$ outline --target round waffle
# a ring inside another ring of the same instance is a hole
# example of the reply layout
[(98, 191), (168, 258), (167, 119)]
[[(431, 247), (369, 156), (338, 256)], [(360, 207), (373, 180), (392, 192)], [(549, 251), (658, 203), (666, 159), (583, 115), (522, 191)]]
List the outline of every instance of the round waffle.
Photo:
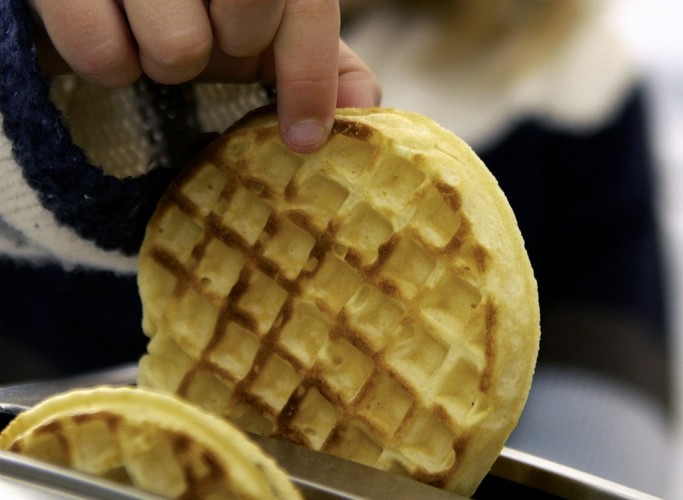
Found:
[(166, 497), (201, 498), (295, 499), (302, 498), (284, 471), (241, 431), (228, 422), (200, 409), (177, 397), (129, 387), (98, 387), (68, 392), (49, 398), (30, 410), (18, 415), (0, 435), (0, 448), (34, 458), (131, 485), (148, 492)]
[(520, 415), (530, 387), (539, 343), (539, 315), (536, 283), (513, 212), (494, 178), (472, 150), (454, 135), (423, 116), (391, 109), (339, 109), (330, 141), (317, 152), (299, 155), (283, 146), (273, 110), (260, 110), (245, 117), (202, 152), (167, 191), (149, 224), (140, 255), (138, 280), (143, 307), (143, 328), (151, 339), (140, 365), (138, 384), (171, 391), (233, 421), (248, 431), (278, 437), (467, 495), (472, 493), (498, 455)]

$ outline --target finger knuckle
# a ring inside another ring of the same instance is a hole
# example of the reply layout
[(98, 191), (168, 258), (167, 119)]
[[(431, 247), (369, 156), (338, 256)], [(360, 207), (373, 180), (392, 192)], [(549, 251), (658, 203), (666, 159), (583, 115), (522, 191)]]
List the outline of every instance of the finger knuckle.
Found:
[(150, 48), (150, 55), (160, 67), (169, 69), (191, 65), (195, 65), (197, 62), (204, 61), (208, 56), (210, 52), (212, 44), (212, 36), (195, 31), (189, 30), (188, 31), (180, 32), (167, 35), (159, 40), (154, 47)]
[(112, 86), (126, 85), (130, 79), (134, 77), (129, 69), (137, 65), (135, 61), (130, 61), (128, 51), (123, 47), (113, 42), (107, 42), (82, 48), (73, 65), (75, 71), (90, 80), (100, 81)]

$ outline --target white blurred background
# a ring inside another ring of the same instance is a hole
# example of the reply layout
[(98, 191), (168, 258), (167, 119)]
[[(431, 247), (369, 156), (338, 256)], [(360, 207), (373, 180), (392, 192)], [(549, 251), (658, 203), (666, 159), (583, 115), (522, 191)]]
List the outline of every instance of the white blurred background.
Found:
[(659, 180), (661, 220), (671, 268), (671, 302), (673, 333), (672, 345), (674, 374), (674, 398), (676, 414), (673, 431), (670, 479), (667, 498), (683, 498), (683, 275), (683, 3), (679, 0), (615, 0), (613, 6), (614, 20), (632, 45), (635, 54), (649, 80), (651, 95), (653, 126), (653, 139), (660, 175)]

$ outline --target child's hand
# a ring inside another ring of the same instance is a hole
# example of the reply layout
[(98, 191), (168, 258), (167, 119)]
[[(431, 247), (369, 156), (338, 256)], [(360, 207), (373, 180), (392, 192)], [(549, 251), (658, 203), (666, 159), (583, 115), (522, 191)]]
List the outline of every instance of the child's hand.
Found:
[(281, 129), (285, 142), (297, 151), (311, 151), (322, 145), (331, 130), (335, 106), (371, 106), (380, 103), (380, 86), (363, 61), (339, 39), (339, 0), (29, 0), (44, 26), (49, 39), (41, 48), (41, 62), (48, 71), (57, 67), (55, 60), (63, 60), (72, 70), (91, 82), (106, 87), (119, 87), (132, 83), (143, 73), (159, 83), (179, 83), (199, 77), (228, 82), (262, 81), (276, 85)]

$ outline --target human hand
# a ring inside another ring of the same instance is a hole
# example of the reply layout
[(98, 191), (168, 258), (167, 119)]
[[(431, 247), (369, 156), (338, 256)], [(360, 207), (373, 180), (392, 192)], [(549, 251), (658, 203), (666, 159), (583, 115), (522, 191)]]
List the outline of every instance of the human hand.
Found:
[(41, 64), (47, 72), (73, 71), (94, 84), (106, 87), (119, 87), (131, 84), (143, 73), (159, 83), (174, 84), (199, 78), (236, 83), (259, 81), (275, 85), (278, 97), (278, 113), (283, 140), (293, 150), (305, 152), (319, 148), (328, 137), (333, 123), (335, 107), (365, 107), (379, 104), (381, 92), (378, 82), (368, 67), (339, 37), (339, 0), (72, 0), (28, 0), (44, 28), (45, 36), (38, 42)]

